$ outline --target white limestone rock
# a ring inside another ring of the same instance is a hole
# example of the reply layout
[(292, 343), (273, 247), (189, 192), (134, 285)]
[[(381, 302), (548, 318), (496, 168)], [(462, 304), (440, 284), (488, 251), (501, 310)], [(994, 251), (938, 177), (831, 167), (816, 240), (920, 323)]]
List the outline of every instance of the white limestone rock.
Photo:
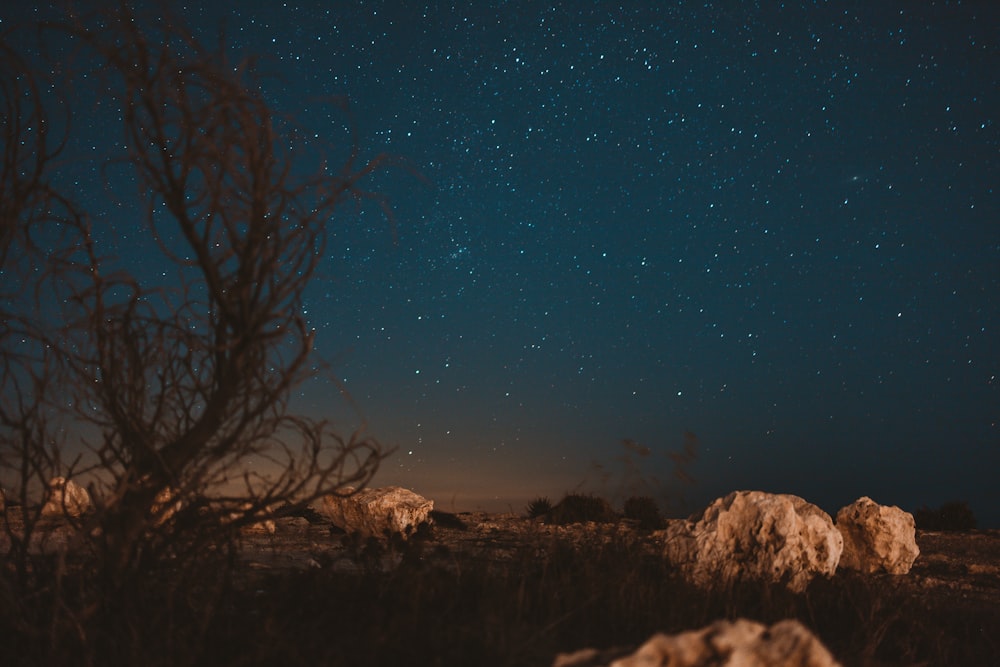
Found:
[(274, 535), (276, 531), (276, 523), (272, 516), (273, 508), (255, 509), (255, 504), (246, 500), (232, 508), (222, 518), (225, 523), (229, 523), (256, 518), (258, 520), (246, 523), (240, 526), (241, 533), (249, 534), (266, 534)]
[(150, 509), (150, 514), (152, 518), (154, 526), (160, 526), (166, 523), (178, 512), (182, 509), (183, 505), (176, 490), (170, 486), (166, 486), (158, 492)]
[(838, 663), (818, 638), (796, 620), (783, 620), (769, 627), (743, 618), (735, 621), (718, 621), (702, 629), (673, 635), (656, 634), (632, 654), (609, 661), (600, 660), (598, 652), (588, 650), (557, 656), (552, 667), (649, 667), (658, 666), (681, 667), (840, 667)]
[(843, 537), (844, 547), (839, 566), (869, 574), (883, 572), (891, 574), (907, 574), (920, 552), (915, 539), (915, 523), (913, 515), (895, 506), (883, 506), (867, 497), (863, 497), (837, 512), (836, 525)]
[(698, 586), (707, 587), (747, 579), (784, 583), (795, 592), (802, 592), (816, 575), (833, 576), (843, 549), (843, 539), (827, 512), (801, 498), (790, 494), (772, 494), (759, 491), (737, 491), (714, 501), (702, 513), (687, 520), (671, 522), (665, 530), (655, 533), (663, 543), (665, 557), (680, 569), (685, 578)]
[(275, 535), (277, 528), (275, 520), (269, 518), (256, 522), (254, 522), (242, 528), (243, 532), (250, 534), (264, 534)]
[(49, 483), (49, 498), (42, 510), (42, 516), (60, 516), (79, 517), (92, 507), (92, 502), (89, 494), (86, 489), (71, 480), (59, 476), (51, 479)]
[(337, 526), (349, 533), (358, 533), (368, 536), (381, 536), (396, 534), (406, 537), (413, 533), (421, 523), (427, 522), (433, 507), (433, 502), (407, 489), (392, 486), (379, 488), (368, 488), (355, 492), (352, 488), (344, 489), (345, 495), (328, 495), (323, 497), (321, 512)]

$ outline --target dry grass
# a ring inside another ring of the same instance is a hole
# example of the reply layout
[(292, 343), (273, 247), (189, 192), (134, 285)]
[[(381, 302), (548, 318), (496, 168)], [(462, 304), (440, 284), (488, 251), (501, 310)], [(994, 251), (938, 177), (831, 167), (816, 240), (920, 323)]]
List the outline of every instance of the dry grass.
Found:
[[(801, 595), (775, 587), (747, 584), (710, 591), (697, 590), (678, 580), (671, 568), (645, 548), (642, 531), (621, 531), (613, 524), (594, 526), (582, 537), (573, 531), (549, 532), (528, 528), (518, 546), (499, 557), (450, 549), (429, 530), (409, 542), (356, 541), (349, 552), (358, 566), (351, 571), (330, 567), (298, 571), (241, 572), (229, 553), (218, 552), (180, 571), (169, 566), (153, 569), (111, 609), (106, 608), (80, 628), (66, 622), (45, 627), (53, 603), (76, 609), (104, 595), (94, 573), (82, 566), (66, 579), (56, 601), (54, 591), (19, 606), (36, 610), (37, 633), (2, 615), (5, 664), (284, 665), (550, 665), (556, 653), (590, 646), (601, 648), (636, 646), (657, 631), (673, 632), (699, 627), (719, 618), (745, 617), (768, 623), (793, 616), (813, 630), (844, 665), (989, 665), (1000, 649), (1000, 612), (993, 605), (955, 598), (928, 599), (893, 577), (864, 577), (841, 572), (831, 580), (816, 581)], [(460, 530), (455, 525), (435, 531)]]

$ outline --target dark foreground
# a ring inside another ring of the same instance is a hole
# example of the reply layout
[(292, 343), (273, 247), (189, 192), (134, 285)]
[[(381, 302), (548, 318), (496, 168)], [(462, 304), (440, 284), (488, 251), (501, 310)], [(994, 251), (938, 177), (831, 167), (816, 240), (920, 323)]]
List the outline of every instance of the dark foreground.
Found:
[[(918, 532), (921, 554), (909, 576), (869, 576), (840, 572), (832, 579), (815, 581), (803, 595), (751, 583), (702, 592), (682, 583), (654, 552), (648, 533), (620, 523), (553, 527), (511, 515), (437, 514), (437, 524), (406, 541), (365, 540), (336, 533), (328, 524), (297, 519), (278, 523), (275, 533), (246, 533), (238, 551), (185, 561), (181, 567), (157, 569), (79, 625), (32, 626), (31, 619), (11, 617), (6, 599), (0, 617), (3, 664), (284, 665), (551, 665), (556, 654), (586, 647), (635, 647), (656, 632), (675, 632), (701, 627), (717, 619), (743, 617), (767, 623), (794, 617), (813, 630), (843, 665), (994, 665), (1000, 652), (1000, 531)], [(36, 602), (40, 611), (58, 595), (72, 609), (99, 595), (99, 584), (85, 570), (63, 576), (59, 592), (49, 591)], [(22, 599), (16, 608), (32, 610)]]

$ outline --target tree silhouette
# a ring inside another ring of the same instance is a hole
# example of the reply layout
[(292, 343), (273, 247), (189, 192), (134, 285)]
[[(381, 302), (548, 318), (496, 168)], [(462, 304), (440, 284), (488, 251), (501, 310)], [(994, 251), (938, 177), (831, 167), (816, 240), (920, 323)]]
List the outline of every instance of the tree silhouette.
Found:
[[(222, 42), (209, 50), (175, 20), (162, 19), (146, 27), (125, 8), (46, 26), (48, 33), (72, 40), (75, 62), (95, 65), (88, 79), (111, 90), (126, 146), (105, 168), (128, 171), (136, 184), (140, 207), (135, 225), (152, 240), (164, 269), (162, 282), (152, 283), (114, 258), (104, 245), (108, 237), (76, 202), (83, 193), (67, 193), (52, 185), (51, 168), (66, 139), (53, 140), (37, 67), (6, 45), (2, 47), (3, 161), (0, 176), (0, 248), (4, 278), (0, 427), (0, 477), (21, 510), (22, 530), (9, 536), (8, 562), (24, 561), (39, 507), (49, 499), (49, 480), (57, 474), (87, 485), (96, 507), (92, 513), (75, 520), (75, 539), (97, 554), (100, 571), (113, 588), (123, 588), (147, 564), (165, 555), (204, 553), (206, 542), (226, 542), (238, 527), (371, 479), (385, 453), (377, 442), (359, 432), (343, 436), (328, 422), (290, 412), (292, 390), (314, 373), (314, 332), (304, 317), (303, 294), (323, 258), (330, 224), (338, 208), (350, 201), (372, 201), (388, 210), (384, 197), (363, 188), (364, 179), (391, 162), (384, 154), (365, 160), (352, 133), (342, 164), (333, 167), (324, 160), (325, 147), (306, 142), (291, 119), (280, 116), (265, 101), (254, 59), (231, 61)], [(83, 448), (68, 447), (73, 438), (82, 438)], [(69, 118), (72, 104), (58, 104)]]

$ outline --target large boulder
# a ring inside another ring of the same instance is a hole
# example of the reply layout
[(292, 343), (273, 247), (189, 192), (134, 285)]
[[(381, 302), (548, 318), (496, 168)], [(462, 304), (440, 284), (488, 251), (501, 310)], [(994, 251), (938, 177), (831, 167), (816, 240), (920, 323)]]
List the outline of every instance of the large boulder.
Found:
[(88, 491), (75, 482), (59, 476), (51, 479), (49, 483), (49, 498), (42, 510), (42, 516), (60, 516), (79, 517), (93, 506)]
[(783, 620), (769, 627), (753, 621), (738, 618), (735, 622), (719, 621), (701, 629), (670, 636), (662, 634), (655, 635), (633, 653), (613, 660), (604, 659), (597, 651), (587, 650), (558, 656), (552, 667), (642, 667), (661, 666), (678, 667), (840, 667), (819, 639), (796, 620)]
[(837, 512), (836, 525), (843, 537), (844, 547), (839, 566), (867, 573), (907, 574), (919, 554), (915, 538), (915, 523), (913, 515), (895, 506), (883, 506), (867, 497), (863, 497)]
[(391, 486), (380, 488), (368, 488), (358, 491), (348, 488), (341, 494), (333, 494), (323, 497), (321, 511), (338, 527), (349, 533), (358, 533), (368, 536), (400, 535), (406, 537), (415, 531), (420, 524), (427, 522), (434, 502), (402, 487)]
[(698, 586), (709, 587), (742, 579), (782, 582), (791, 590), (801, 593), (816, 575), (833, 576), (843, 549), (843, 539), (829, 515), (818, 507), (794, 495), (765, 493), (760, 491), (737, 491), (714, 501), (701, 514), (684, 521), (671, 522), (667, 529), (655, 533), (662, 541), (666, 558), (680, 569), (685, 578)]

